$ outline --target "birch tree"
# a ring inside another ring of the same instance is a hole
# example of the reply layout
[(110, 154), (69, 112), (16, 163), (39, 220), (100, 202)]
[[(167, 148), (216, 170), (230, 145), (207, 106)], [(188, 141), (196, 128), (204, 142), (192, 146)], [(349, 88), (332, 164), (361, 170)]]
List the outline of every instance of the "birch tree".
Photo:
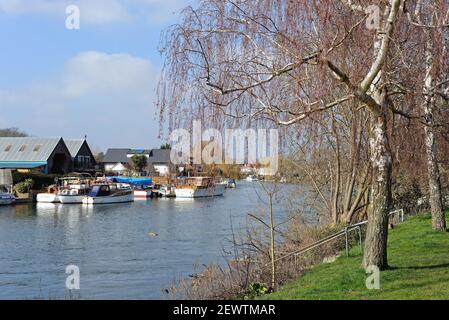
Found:
[[(425, 152), (427, 160), (428, 181), (429, 189), (429, 200), (431, 208), (433, 229), (437, 231), (446, 231), (446, 224), (441, 186), (439, 166), (437, 159), (437, 146), (435, 130), (436, 102), (437, 93), (444, 85), (448, 81), (441, 73), (444, 69), (444, 59), (448, 59), (447, 52), (447, 44), (444, 38), (444, 28), (449, 28), (449, 16), (444, 13), (449, 13), (447, 2), (441, 1), (429, 1), (417, 0), (413, 15), (409, 14), (409, 19), (411, 23), (420, 28), (422, 33), (425, 47), (424, 46), (425, 76), (423, 82), (423, 93), (424, 101), (422, 105), (425, 124), (424, 123), (425, 141)], [(438, 58), (437, 49), (438, 45), (440, 48), (440, 59)]]

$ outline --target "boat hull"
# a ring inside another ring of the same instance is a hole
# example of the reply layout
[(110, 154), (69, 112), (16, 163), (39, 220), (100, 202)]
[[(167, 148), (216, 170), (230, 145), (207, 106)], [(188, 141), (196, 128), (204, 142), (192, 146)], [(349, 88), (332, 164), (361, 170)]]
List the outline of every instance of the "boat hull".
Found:
[(79, 204), (83, 203), (83, 199), (87, 196), (81, 195), (59, 195), (59, 199), (62, 204)]
[(97, 197), (93, 197), (89, 196), (85, 197), (82, 201), (82, 203), (87, 205), (104, 204), (124, 203), (133, 202), (134, 200), (134, 196), (133, 192), (128, 194), (124, 195)]
[(152, 197), (152, 191), (150, 190), (135, 190), (134, 193), (134, 199), (137, 200), (145, 200)]
[(212, 187), (202, 188), (177, 188), (175, 189), (175, 193), (177, 198), (202, 198), (207, 197), (222, 196), (224, 193), (225, 189), (225, 185), (223, 184), (218, 184)]
[(9, 205), (14, 204), (15, 202), (15, 198), (10, 197), (8, 198), (4, 197), (6, 198), (0, 198), (0, 206)]
[(37, 195), (37, 202), (40, 203), (58, 203), (60, 202), (59, 197), (57, 194), (45, 193), (41, 193)]

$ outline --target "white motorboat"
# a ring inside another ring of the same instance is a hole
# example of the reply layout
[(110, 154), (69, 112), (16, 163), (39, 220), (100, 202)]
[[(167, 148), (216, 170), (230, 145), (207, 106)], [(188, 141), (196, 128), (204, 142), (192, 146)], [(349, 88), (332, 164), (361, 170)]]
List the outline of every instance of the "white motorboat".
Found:
[(14, 195), (9, 191), (7, 187), (3, 186), (0, 186), (0, 205), (9, 205), (14, 204), (16, 200)]
[(63, 189), (58, 195), (59, 201), (63, 204), (81, 204), (86, 196), (87, 194), (83, 190), (79, 189)]
[(89, 191), (90, 185), (90, 181), (83, 176), (79, 177), (69, 177), (61, 179), (63, 183), (63, 189), (58, 193), (59, 201), (64, 204), (81, 204)]
[(152, 189), (147, 189), (137, 190), (137, 189), (133, 191), (135, 201), (136, 200), (144, 200), (148, 199), (152, 197), (153, 191)]
[(60, 201), (58, 194), (59, 193), (53, 192), (55, 193), (48, 192), (46, 193), (39, 193), (37, 196), (37, 202), (40, 203), (59, 203)]
[(83, 200), (83, 204), (92, 205), (101, 204), (125, 203), (134, 201), (134, 194), (130, 184), (114, 183), (112, 184), (108, 184), (94, 185), (90, 190), (87, 196)]
[(159, 193), (164, 197), (176, 197), (175, 187), (171, 186), (161, 186), (159, 190)]
[(206, 197), (223, 196), (226, 186), (225, 184), (214, 183), (213, 179), (208, 177), (193, 177), (185, 179), (185, 180), (183, 185), (178, 185), (175, 189), (176, 198), (197, 198)]
[(246, 181), (250, 182), (259, 181), (259, 179), (255, 176), (251, 175), (247, 177), (246, 180)]

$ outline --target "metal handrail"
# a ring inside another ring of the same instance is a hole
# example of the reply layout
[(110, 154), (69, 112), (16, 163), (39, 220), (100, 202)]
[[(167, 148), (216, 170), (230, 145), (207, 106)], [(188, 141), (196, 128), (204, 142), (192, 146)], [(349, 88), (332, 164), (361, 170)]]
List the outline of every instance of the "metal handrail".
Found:
[[(346, 249), (346, 255), (349, 256), (349, 243), (348, 238), (349, 232), (357, 229), (359, 232), (359, 244), (362, 249), (362, 244), (361, 227), (369, 222), (366, 220), (361, 222), (351, 225), (340, 231), (317, 241), (317, 242), (311, 244), (299, 250), (290, 253), (283, 256), (275, 260), (277, 262), (284, 260), (290, 257), (296, 257), (309, 251), (313, 249), (338, 238), (345, 235), (346, 239), (345, 245)], [(401, 213), (401, 222), (404, 222), (404, 209), (398, 209), (389, 213), (389, 217), (397, 213)]]

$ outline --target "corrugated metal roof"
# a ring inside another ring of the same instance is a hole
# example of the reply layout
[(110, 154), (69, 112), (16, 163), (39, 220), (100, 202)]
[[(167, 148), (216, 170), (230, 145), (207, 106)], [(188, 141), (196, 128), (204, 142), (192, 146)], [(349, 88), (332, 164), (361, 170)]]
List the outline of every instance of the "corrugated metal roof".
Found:
[(46, 162), (49, 158), (61, 139), (62, 138), (46, 138), (24, 137), (0, 137), (0, 161), (15, 161), (20, 162), (37, 161)]
[(85, 141), (84, 139), (64, 139), (64, 141), (73, 159), (77, 155), (82, 146)]

